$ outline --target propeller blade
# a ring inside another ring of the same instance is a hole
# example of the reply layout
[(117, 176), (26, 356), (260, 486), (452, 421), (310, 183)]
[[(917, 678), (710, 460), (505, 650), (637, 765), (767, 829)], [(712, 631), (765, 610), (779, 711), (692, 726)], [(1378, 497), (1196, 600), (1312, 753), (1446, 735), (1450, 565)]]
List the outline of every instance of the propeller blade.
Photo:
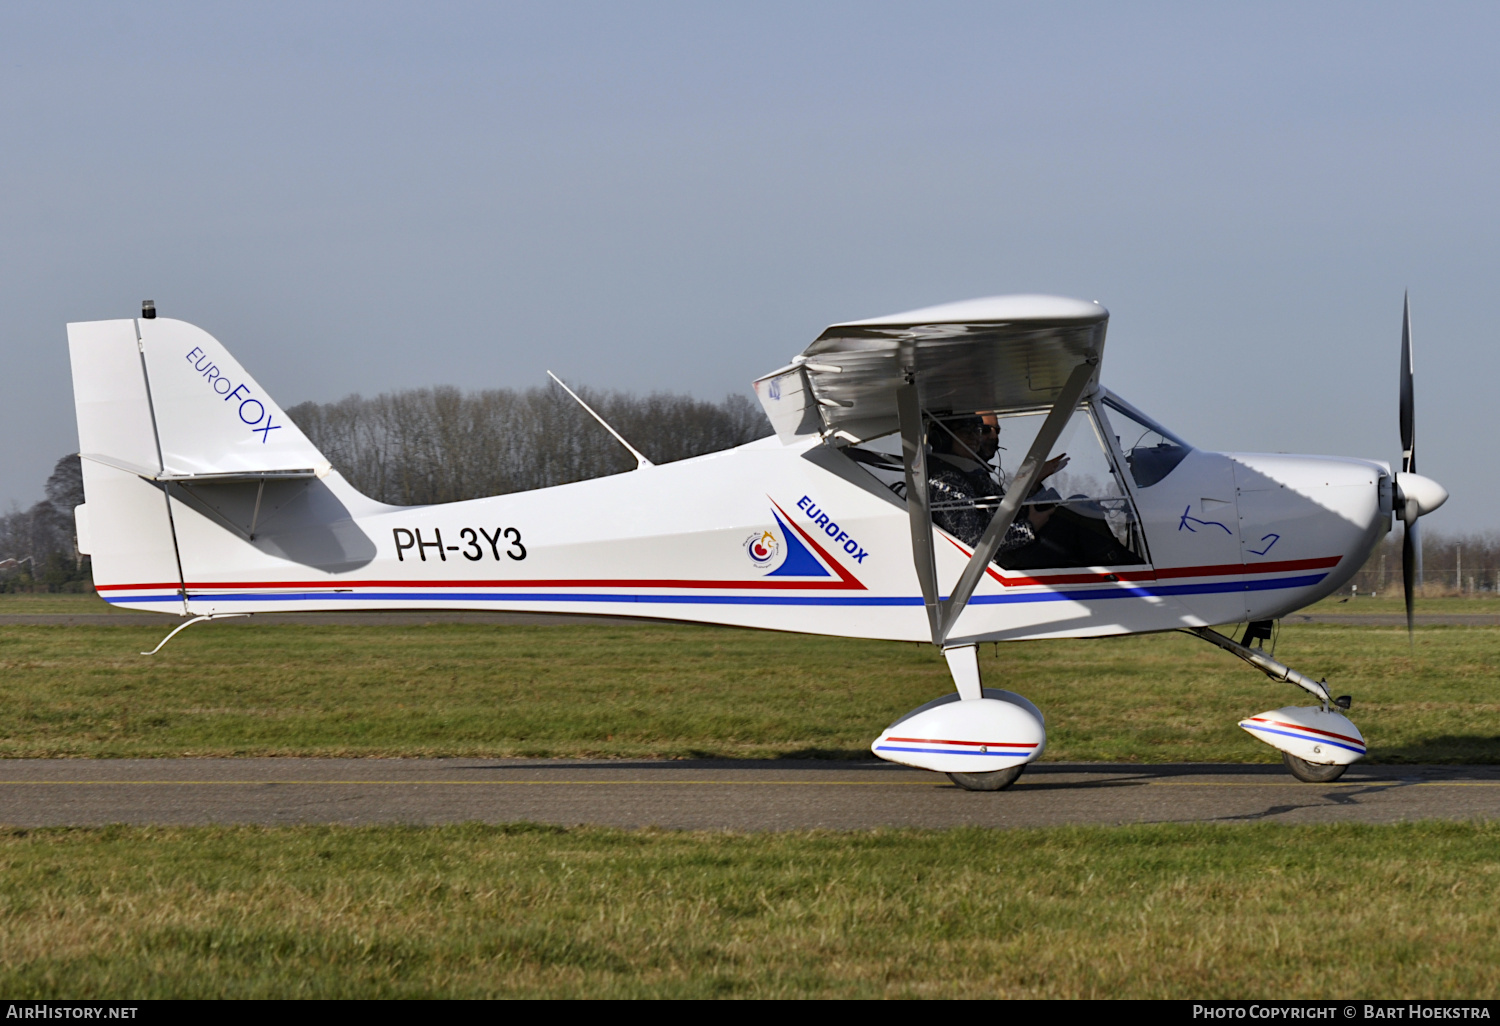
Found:
[(1405, 523), (1402, 550), (1402, 574), (1406, 616), (1409, 640), (1409, 646), (1414, 646), (1414, 596), (1418, 558), (1417, 517), (1412, 515)]
[(1414, 447), (1415, 441), (1413, 368), (1409, 300), (1408, 296), (1404, 296), (1400, 384), (1400, 428), (1402, 451), (1402, 471), (1415, 472), (1415, 458)]

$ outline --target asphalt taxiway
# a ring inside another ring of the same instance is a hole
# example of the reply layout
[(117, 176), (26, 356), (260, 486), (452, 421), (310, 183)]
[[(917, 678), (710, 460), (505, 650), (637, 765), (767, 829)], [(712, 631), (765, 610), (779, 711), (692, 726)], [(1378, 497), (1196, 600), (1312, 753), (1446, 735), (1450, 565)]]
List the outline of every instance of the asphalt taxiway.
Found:
[(940, 775), (875, 762), (781, 761), (565, 761), (453, 759), (246, 759), (0, 760), (0, 824), (16, 827), (87, 826), (116, 823), (165, 825), (338, 823), (342, 824), (536, 821), (549, 823), (746, 831), (896, 827), (1009, 827), (1166, 822), (1386, 823), (1420, 819), (1500, 819), (1500, 766), (1355, 766), (1337, 784), (1300, 784), (1279, 766), (1042, 764), (1032, 767), (1011, 790), (995, 793), (965, 792)]

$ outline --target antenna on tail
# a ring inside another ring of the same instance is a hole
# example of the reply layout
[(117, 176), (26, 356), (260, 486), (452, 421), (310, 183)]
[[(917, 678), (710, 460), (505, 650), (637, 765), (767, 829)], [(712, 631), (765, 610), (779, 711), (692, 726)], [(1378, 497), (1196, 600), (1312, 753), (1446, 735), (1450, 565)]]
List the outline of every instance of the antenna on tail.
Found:
[(655, 465), (635, 448), (617, 431), (552, 372), (547, 370), (548, 376), (561, 387), (635, 457), (637, 461), (637, 470)]

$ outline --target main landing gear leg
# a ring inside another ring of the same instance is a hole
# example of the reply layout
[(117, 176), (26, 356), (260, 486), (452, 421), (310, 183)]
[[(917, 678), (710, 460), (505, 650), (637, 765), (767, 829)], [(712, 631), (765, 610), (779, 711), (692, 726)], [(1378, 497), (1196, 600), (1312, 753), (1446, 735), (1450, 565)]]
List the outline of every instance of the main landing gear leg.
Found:
[(945, 649), (943, 653), (961, 700), (968, 701), (983, 698), (981, 673), (978, 661), (978, 648), (976, 644)]
[[(977, 644), (944, 649), (944, 654), (961, 701), (969, 701), (984, 698)], [(950, 772), (946, 774), (952, 782), (963, 789), (974, 791), (1000, 791), (1008, 788), (1019, 778), (1027, 764), (1023, 762), (1003, 769), (983, 772)]]
[[(1199, 627), (1187, 631), (1249, 663), (1275, 681), (1292, 683), (1313, 695), (1322, 705), (1310, 708), (1288, 707), (1241, 720), (1240, 726), (1258, 739), (1280, 750), (1288, 770), (1299, 780), (1311, 783), (1327, 783), (1337, 780), (1351, 763), (1365, 755), (1366, 749), (1361, 733), (1341, 712), (1350, 709), (1351, 696), (1332, 697), (1324, 681), (1315, 681), (1277, 661), (1261, 650), (1233, 640), (1206, 627)], [(1250, 640), (1251, 632), (1247, 631), (1246, 640)]]

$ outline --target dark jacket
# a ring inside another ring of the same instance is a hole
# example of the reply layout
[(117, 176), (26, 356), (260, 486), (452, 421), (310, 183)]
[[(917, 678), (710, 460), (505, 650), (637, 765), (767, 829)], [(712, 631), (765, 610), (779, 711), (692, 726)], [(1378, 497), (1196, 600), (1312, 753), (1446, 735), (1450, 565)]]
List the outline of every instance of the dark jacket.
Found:
[[(968, 546), (976, 546), (993, 517), (1004, 491), (996, 484), (982, 465), (972, 460), (946, 453), (932, 453), (928, 465), (929, 500), (933, 509), (932, 519), (935, 524)], [(1022, 510), (1007, 531), (997, 553), (1004, 554), (1036, 541), (1035, 531)]]

